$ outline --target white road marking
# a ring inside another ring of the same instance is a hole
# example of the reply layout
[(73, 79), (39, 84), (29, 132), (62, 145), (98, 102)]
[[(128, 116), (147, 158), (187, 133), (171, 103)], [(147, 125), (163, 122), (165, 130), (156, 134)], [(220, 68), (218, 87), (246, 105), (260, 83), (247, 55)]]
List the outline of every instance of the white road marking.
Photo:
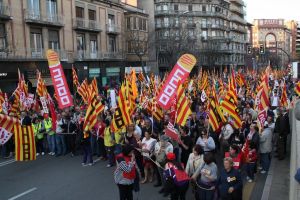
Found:
[(25, 195), (34, 191), (38, 189), (35, 187), (30, 189), (26, 191), (24, 191), (24, 192), (10, 198), (7, 200), (14, 200)]
[(94, 164), (95, 163), (100, 161), (100, 158), (96, 158), (98, 159), (94, 160)]
[(14, 160), (16, 159), (13, 159), (3, 162), (0, 163), (0, 167), (7, 166), (5, 165), (11, 164), (17, 161)]

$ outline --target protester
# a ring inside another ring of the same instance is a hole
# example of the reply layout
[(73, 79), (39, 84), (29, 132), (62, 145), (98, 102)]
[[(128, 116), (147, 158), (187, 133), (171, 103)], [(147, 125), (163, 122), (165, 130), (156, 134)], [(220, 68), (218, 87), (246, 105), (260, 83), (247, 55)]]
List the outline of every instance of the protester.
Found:
[(171, 200), (185, 200), (186, 193), (188, 189), (189, 183), (189, 178), (187, 174), (186, 174), (182, 165), (182, 164), (176, 161), (176, 155), (173, 153), (168, 153), (166, 156), (166, 163), (164, 169), (164, 178), (166, 179), (166, 183), (164, 187), (164, 196), (166, 196), (170, 194), (171, 198)]
[(278, 140), (277, 144), (278, 150), (278, 158), (279, 160), (283, 160), (284, 159), (286, 155), (286, 151), (287, 137), (290, 132), (290, 126), (288, 113), (286, 109), (284, 108), (282, 108), (282, 112), (280, 112), (275, 124), (275, 132), (278, 133)]
[(52, 120), (48, 115), (49, 114), (44, 114), (44, 123), (45, 129), (47, 136), (48, 145), (49, 151), (49, 155), (55, 155), (56, 144), (55, 137), (55, 133), (53, 129)]
[(111, 132), (110, 125), (108, 120), (106, 120), (106, 126), (104, 130), (104, 143), (106, 150), (108, 159), (108, 163), (106, 167), (109, 167), (107, 168), (114, 166), (115, 162), (114, 156), (114, 152), (115, 140), (113, 134)]
[(261, 173), (264, 174), (269, 170), (271, 160), (272, 144), (272, 136), (273, 132), (272, 127), (268, 127), (268, 125), (265, 125), (262, 132), (259, 134), (260, 150), (260, 160), (262, 169)]
[(192, 138), (188, 135), (188, 127), (180, 127), (179, 129), (180, 135), (179, 145), (180, 147), (181, 153), (180, 157), (181, 161), (181, 163), (183, 163), (185, 167), (186, 166), (190, 153), (192, 152), (193, 144)]
[(224, 169), (221, 170), (219, 179), (218, 180), (218, 187), (220, 196), (222, 200), (242, 200), (242, 192), (243, 186), (240, 172), (237, 170), (233, 168), (233, 162), (232, 158), (226, 157), (228, 158), (224, 158)]
[(238, 170), (241, 168), (242, 156), (242, 155), (238, 146), (234, 145), (231, 145), (229, 150), (230, 151), (225, 153), (225, 158), (231, 157), (230, 158), (232, 159), (233, 163), (233, 167)]
[(36, 138), (36, 156), (43, 155), (45, 154), (45, 151), (43, 142), (45, 130), (44, 125), (44, 123), (42, 123), (43, 118), (40, 115), (39, 117), (34, 119), (33, 122), (33, 126), (34, 134)]
[(55, 156), (57, 157), (66, 154), (67, 150), (64, 134), (62, 133), (65, 133), (65, 127), (66, 129), (65, 121), (62, 117), (62, 114), (65, 118), (65, 113), (62, 113), (57, 115), (56, 128), (56, 143), (57, 151)]
[(246, 169), (247, 175), (246, 179), (247, 179), (249, 183), (253, 182), (254, 178), (255, 170), (257, 159), (257, 153), (255, 147), (255, 145), (251, 142), (249, 145), (249, 152), (246, 159)]
[(114, 178), (115, 182), (117, 185), (119, 190), (119, 194), (120, 200), (133, 200), (133, 196), (134, 182), (138, 173), (137, 170), (136, 164), (135, 162), (134, 149), (132, 146), (127, 144), (122, 149), (122, 153), (116, 156), (116, 159), (117, 167), (114, 173)]
[(206, 130), (202, 130), (201, 134), (198, 139), (196, 143), (197, 144), (199, 144), (203, 149), (205, 153), (212, 152), (214, 152), (215, 148), (215, 143), (212, 137), (208, 136), (208, 134)]
[(197, 194), (198, 198), (196, 199), (205, 200), (213, 200), (215, 192), (218, 170), (217, 166), (214, 162), (215, 159), (213, 154), (211, 153), (206, 153), (203, 158), (204, 162), (203, 164), (199, 166), (193, 175), (192, 178), (197, 184)]

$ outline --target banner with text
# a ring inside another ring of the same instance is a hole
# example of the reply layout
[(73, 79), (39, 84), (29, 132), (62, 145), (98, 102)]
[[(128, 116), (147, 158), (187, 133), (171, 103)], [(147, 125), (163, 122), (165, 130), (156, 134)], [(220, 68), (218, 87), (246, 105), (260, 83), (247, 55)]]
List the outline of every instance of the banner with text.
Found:
[(59, 107), (61, 109), (72, 106), (73, 104), (72, 98), (70, 93), (66, 79), (60, 62), (58, 54), (54, 51), (52, 50), (48, 50), (47, 53), (47, 57), (51, 76), (53, 84), (55, 90), (55, 94), (56, 94)]
[(183, 54), (179, 59), (175, 65), (173, 69), (166, 80), (166, 81), (163, 86), (162, 89), (157, 97), (158, 103), (161, 107), (161, 108), (166, 109), (166, 110), (170, 108), (172, 104), (172, 100), (173, 100), (176, 94), (177, 89), (179, 82), (184, 82), (189, 75), (191, 71), (196, 63), (196, 59), (193, 55), (189, 54)]

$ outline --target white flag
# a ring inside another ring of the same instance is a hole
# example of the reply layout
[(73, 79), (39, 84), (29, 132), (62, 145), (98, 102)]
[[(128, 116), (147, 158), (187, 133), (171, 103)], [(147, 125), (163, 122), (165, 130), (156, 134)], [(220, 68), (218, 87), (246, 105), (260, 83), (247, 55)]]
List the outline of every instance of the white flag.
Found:
[(1, 127), (0, 128), (0, 145), (4, 145), (12, 136), (12, 133), (10, 133), (5, 129)]
[(203, 90), (201, 94), (201, 101), (204, 102), (207, 100), (207, 96), (204, 90)]

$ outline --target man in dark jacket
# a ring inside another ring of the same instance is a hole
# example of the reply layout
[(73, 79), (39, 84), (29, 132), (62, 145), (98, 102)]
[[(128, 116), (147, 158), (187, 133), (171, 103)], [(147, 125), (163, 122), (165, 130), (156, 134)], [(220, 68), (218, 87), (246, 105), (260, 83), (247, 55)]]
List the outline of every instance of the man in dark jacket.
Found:
[(287, 137), (290, 132), (289, 114), (286, 109), (287, 108), (282, 108), (282, 110), (280, 112), (275, 124), (275, 133), (278, 134), (278, 140), (277, 144), (278, 150), (278, 158), (279, 160), (283, 160), (285, 158), (286, 150)]

